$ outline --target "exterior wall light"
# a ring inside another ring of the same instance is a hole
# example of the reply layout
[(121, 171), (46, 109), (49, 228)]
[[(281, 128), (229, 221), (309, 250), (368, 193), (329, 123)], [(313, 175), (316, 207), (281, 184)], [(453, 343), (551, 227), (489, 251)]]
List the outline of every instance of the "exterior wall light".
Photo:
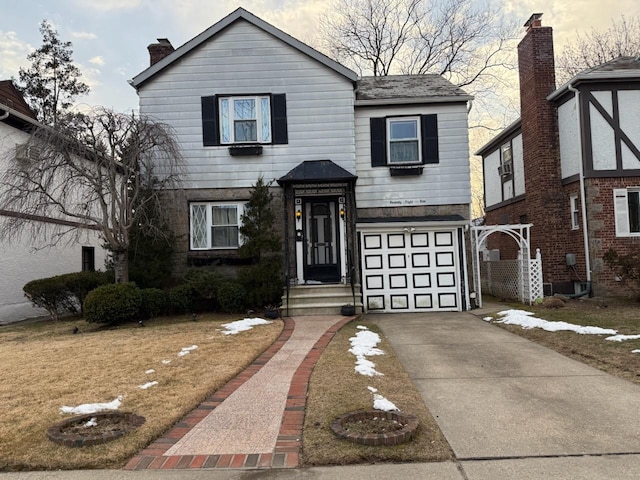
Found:
[(344, 219), (345, 215), (345, 211), (344, 208), (340, 208), (339, 213), (341, 219)]
[(297, 220), (300, 220), (302, 215), (302, 214), (301, 210), (296, 210), (295, 215)]

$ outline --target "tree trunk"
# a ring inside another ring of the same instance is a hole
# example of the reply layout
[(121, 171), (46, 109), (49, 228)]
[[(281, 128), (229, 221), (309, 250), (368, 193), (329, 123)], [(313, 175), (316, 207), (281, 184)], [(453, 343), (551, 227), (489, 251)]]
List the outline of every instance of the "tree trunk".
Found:
[(126, 251), (121, 251), (113, 252), (113, 258), (115, 278), (115, 283), (127, 283), (129, 280), (128, 255), (128, 252)]

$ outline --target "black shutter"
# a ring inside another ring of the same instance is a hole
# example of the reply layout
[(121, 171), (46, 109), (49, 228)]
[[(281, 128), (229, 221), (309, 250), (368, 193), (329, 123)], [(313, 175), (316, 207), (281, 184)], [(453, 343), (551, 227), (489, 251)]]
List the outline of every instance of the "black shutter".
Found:
[(202, 97), (201, 101), (202, 107), (202, 118), (203, 140), (203, 146), (211, 146), (220, 145), (220, 134), (218, 124), (218, 119), (217, 96), (211, 96), (207, 97)]
[(386, 118), (370, 118), (370, 132), (371, 154), (371, 166), (374, 167), (387, 166), (386, 148), (387, 146), (386, 137)]
[(422, 154), (422, 163), (427, 164), (439, 163), (438, 136), (437, 114), (431, 114), (429, 115), (421, 115)]
[(274, 94), (271, 98), (272, 144), (288, 144), (288, 130), (287, 123), (286, 100), (286, 94)]

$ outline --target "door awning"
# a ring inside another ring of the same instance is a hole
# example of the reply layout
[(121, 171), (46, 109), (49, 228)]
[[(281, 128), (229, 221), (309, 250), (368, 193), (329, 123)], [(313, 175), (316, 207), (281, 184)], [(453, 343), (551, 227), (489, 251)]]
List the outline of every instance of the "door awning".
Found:
[(285, 175), (277, 180), (278, 184), (282, 186), (299, 183), (318, 183), (341, 182), (350, 182), (355, 183), (358, 177), (330, 160), (315, 160), (311, 161), (305, 161), (301, 163)]

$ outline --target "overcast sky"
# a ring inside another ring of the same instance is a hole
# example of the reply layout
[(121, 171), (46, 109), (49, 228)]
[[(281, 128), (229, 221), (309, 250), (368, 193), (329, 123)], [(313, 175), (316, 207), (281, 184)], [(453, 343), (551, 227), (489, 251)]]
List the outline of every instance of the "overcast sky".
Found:
[[(0, 80), (18, 76), (19, 67), (29, 67), (25, 56), (43, 43), (38, 28), (42, 19), (48, 19), (58, 31), (61, 40), (73, 42), (74, 59), (85, 75), (85, 82), (91, 86), (91, 94), (78, 100), (89, 105), (103, 105), (120, 111), (137, 109), (138, 100), (135, 90), (126, 82), (149, 66), (147, 46), (159, 37), (168, 38), (176, 48), (241, 6), (270, 23), (301, 40), (313, 44), (317, 19), (330, 7), (331, 0), (247, 0), (243, 2), (228, 0), (28, 0), (16, 1), (0, 0), (2, 11), (0, 23)], [(543, 12), (543, 25), (553, 27), (557, 51), (578, 32), (585, 33), (593, 27), (606, 28), (623, 14), (628, 17), (640, 15), (640, 2), (636, 0), (506, 0), (497, 0), (494, 4), (501, 5), (505, 15), (514, 15), (523, 24), (533, 12)]]

